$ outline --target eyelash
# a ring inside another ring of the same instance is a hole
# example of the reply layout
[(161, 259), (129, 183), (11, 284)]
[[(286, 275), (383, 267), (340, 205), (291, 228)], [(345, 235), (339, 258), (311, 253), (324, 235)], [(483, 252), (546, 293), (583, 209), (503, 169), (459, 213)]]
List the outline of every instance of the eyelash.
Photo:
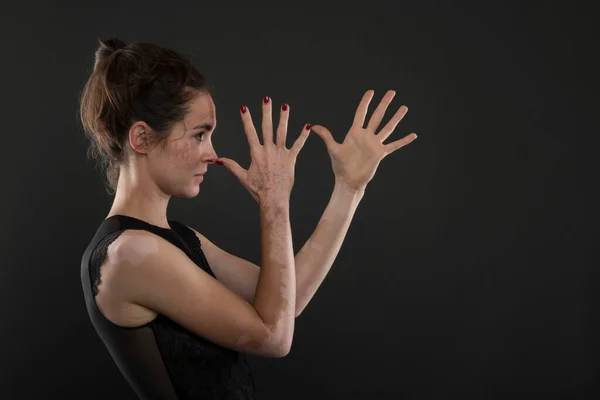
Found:
[[(206, 133), (204, 132), (200, 133), (195, 135), (196, 139), (198, 136), (202, 136)], [(200, 142), (204, 140), (200, 139), (198, 139), (199, 142), (200, 140)]]

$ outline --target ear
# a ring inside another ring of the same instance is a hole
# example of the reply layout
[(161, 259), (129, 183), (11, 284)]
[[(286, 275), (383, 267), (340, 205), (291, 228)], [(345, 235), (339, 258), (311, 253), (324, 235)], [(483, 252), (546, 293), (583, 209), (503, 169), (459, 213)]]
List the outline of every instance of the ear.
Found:
[(129, 143), (133, 150), (142, 153), (146, 153), (148, 150), (148, 136), (151, 130), (149, 126), (143, 121), (138, 121), (131, 126), (129, 130)]

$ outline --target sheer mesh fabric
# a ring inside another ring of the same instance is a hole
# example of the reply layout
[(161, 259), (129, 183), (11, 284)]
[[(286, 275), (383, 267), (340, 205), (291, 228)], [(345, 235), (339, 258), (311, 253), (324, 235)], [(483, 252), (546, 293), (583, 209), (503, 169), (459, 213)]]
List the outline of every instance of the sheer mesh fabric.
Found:
[(108, 320), (96, 306), (95, 299), (101, 279), (100, 267), (105, 259), (108, 246), (126, 229), (143, 229), (159, 235), (184, 251), (195, 264), (215, 278), (202, 251), (200, 242), (194, 232), (181, 223), (169, 220), (170, 229), (162, 228), (128, 216), (116, 215), (105, 219), (88, 246), (82, 258), (81, 277), (86, 305), (92, 324), (124, 377), (141, 399), (176, 399), (180, 400), (195, 399), (255, 399), (255, 387), (245, 354), (218, 345), (186, 329), (164, 315), (160, 314), (151, 322), (137, 327), (121, 327)]

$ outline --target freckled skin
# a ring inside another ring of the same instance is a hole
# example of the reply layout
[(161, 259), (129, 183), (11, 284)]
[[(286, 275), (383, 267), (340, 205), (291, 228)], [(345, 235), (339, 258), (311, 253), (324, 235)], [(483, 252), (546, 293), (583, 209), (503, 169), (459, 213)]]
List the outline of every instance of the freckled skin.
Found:
[[(240, 348), (256, 349), (258, 353), (279, 354), (291, 345), (295, 316), (296, 290), (294, 258), (289, 217), (289, 199), (294, 180), (294, 169), (297, 155), (308, 136), (309, 130), (304, 129), (292, 148), (279, 147), (274, 143), (251, 147), (252, 163), (242, 175), (236, 175), (260, 205), (262, 232), (262, 259), (261, 270), (253, 306), (262, 320), (264, 327), (259, 333), (240, 330), (237, 342)], [(158, 226), (169, 228), (166, 216), (166, 209), (171, 196), (187, 198), (195, 197), (199, 192), (201, 181), (195, 174), (206, 172), (209, 166), (219, 158), (212, 145), (211, 139), (216, 126), (215, 106), (210, 94), (200, 94), (191, 101), (188, 114), (174, 125), (164, 146), (145, 146), (144, 136), (149, 130), (146, 124), (130, 129), (130, 141), (134, 152), (128, 166), (121, 169), (117, 193), (109, 215), (118, 214), (132, 215)], [(160, 243), (154, 238), (136, 238), (137, 248), (125, 255), (119, 254), (124, 264), (139, 265), (149, 256), (158, 250)], [(270, 132), (270, 104), (263, 106), (263, 117)], [(286, 129), (289, 109), (281, 117), (280, 126)], [(250, 122), (249, 113), (242, 117), (246, 129)], [(209, 124), (213, 128), (192, 129), (195, 125)], [(109, 248), (109, 253), (117, 257), (117, 248)], [(123, 236), (136, 234), (127, 232)], [(278, 130), (278, 137), (284, 130)]]
[[(267, 303), (270, 310), (268, 325), (274, 337), (290, 339), (293, 333), (295, 316), (295, 298), (296, 294), (295, 271), (293, 253), (290, 248), (291, 242), (289, 222), (284, 223), (279, 212), (267, 209), (263, 214), (263, 233), (267, 238), (268, 244), (263, 244), (263, 250), (267, 250), (263, 255), (263, 263), (264, 273), (268, 271), (269, 275), (265, 275), (265, 281), (260, 283), (271, 288), (267, 294), (261, 293), (257, 295), (258, 301)], [(287, 347), (286, 343), (279, 344)]]
[(285, 228), (280, 226), (274, 223), (270, 232), (270, 238), (272, 245), (269, 250), (267, 256), (273, 260), (278, 264), (284, 265), (289, 262), (289, 255), (286, 249), (285, 243), (282, 243), (276, 239), (285, 234)]
[[(174, 196), (187, 198), (194, 197), (199, 193), (200, 182), (193, 175), (206, 171), (209, 164), (213, 163), (218, 157), (212, 144), (212, 136), (216, 126), (216, 109), (210, 94), (199, 94), (190, 104), (189, 113), (180, 121), (175, 124), (164, 149), (159, 147), (148, 149), (148, 168), (155, 181), (164, 193), (168, 193)], [(195, 125), (205, 122), (210, 123), (213, 127), (212, 131), (191, 130)], [(197, 136), (203, 132), (203, 136)]]
[(294, 258), (289, 217), (289, 200), (294, 181), (294, 170), (297, 156), (311, 131), (305, 127), (290, 150), (285, 147), (285, 142), (289, 109), (280, 112), (280, 119), (275, 144), (271, 114), (271, 102), (263, 103), (262, 128), (264, 144), (260, 144), (249, 110), (241, 111), (242, 120), (250, 147), (252, 159), (248, 171), (244, 170), (232, 160), (224, 159), (226, 165), (237, 177), (259, 204), (261, 216), (261, 236), (262, 262), (254, 302), (254, 306), (265, 324), (271, 330), (271, 336), (278, 339), (273, 345), (279, 346), (279, 351), (290, 348), (295, 322), (296, 284)]

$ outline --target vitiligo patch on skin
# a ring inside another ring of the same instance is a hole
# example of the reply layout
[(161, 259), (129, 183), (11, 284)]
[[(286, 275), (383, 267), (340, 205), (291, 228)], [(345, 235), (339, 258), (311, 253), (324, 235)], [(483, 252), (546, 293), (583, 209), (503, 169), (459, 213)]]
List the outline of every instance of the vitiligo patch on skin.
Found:
[(289, 224), (283, 217), (278, 218), (279, 209), (274, 206), (263, 211), (263, 229), (267, 229), (268, 250), (262, 258), (269, 264), (269, 268), (273, 268), (269, 276), (274, 276), (268, 285), (278, 291), (279, 297), (273, 292), (269, 297), (274, 304), (269, 305), (272, 310), (277, 310), (275, 316), (270, 318), (269, 325), (273, 337), (282, 339), (290, 337), (293, 331), (295, 315), (295, 271), (293, 251), (290, 241), (291, 235)]
[[(280, 307), (276, 307), (279, 311), (274, 324), (267, 324), (267, 328), (269, 332), (268, 336), (261, 340), (254, 338), (246, 334), (242, 334), (236, 343), (239, 348), (251, 349), (250, 351), (262, 354), (269, 353), (274, 354), (279, 350), (277, 347), (283, 344), (276, 342), (277, 338), (284, 338), (289, 337), (294, 326), (294, 310), (290, 308), (290, 304), (287, 298), (293, 294), (288, 294), (288, 286), (283, 278), (286, 272), (281, 270), (282, 266), (278, 266), (280, 274), (279, 285), (281, 298), (278, 301)], [(291, 321), (291, 323), (286, 323), (286, 321)]]
[(272, 224), (272, 227), (270, 231), (270, 235), (269, 239), (271, 244), (269, 251), (267, 255), (270, 259), (274, 260), (277, 264), (286, 265), (293, 263), (293, 258), (287, 248), (289, 247), (286, 242), (283, 238), (286, 237), (286, 232), (287, 226), (280, 224)]
[(292, 300), (288, 290), (287, 289), (287, 280), (286, 275), (295, 274), (293, 252), (286, 240), (284, 238), (289, 237), (288, 224), (277, 224), (274, 219), (266, 223), (270, 225), (269, 240), (271, 245), (267, 257), (278, 265), (276, 266), (280, 272), (279, 277), (279, 282), (281, 293), (287, 303), (288, 303)]
[[(275, 338), (282, 338), (290, 336), (285, 332), (289, 330), (293, 331), (294, 323), (293, 313), (289, 311), (289, 304), (286, 299), (282, 299), (282, 308), (277, 318), (276, 324), (267, 328), (270, 332), (268, 336), (263, 339), (257, 339), (247, 334), (242, 334), (236, 342), (236, 346), (241, 349), (248, 349), (248, 351), (260, 354), (273, 354), (277, 353), (279, 349), (277, 347), (283, 344), (278, 343)], [(283, 319), (291, 320), (291, 324), (282, 324)], [(284, 318), (287, 314), (288, 318)]]
[[(125, 231), (119, 238), (108, 247), (107, 254), (110, 259), (111, 255), (113, 260), (133, 265), (140, 265), (148, 255), (158, 253), (159, 249), (159, 243), (157, 238), (149, 236), (146, 234), (133, 231)], [(118, 251), (120, 245), (126, 242), (128, 243), (130, 252)]]
[(241, 349), (251, 349), (250, 352), (255, 352), (259, 354), (270, 353), (274, 353), (274, 344), (266, 337), (264, 341), (253, 339), (250, 335), (242, 334), (236, 343), (236, 346)]

